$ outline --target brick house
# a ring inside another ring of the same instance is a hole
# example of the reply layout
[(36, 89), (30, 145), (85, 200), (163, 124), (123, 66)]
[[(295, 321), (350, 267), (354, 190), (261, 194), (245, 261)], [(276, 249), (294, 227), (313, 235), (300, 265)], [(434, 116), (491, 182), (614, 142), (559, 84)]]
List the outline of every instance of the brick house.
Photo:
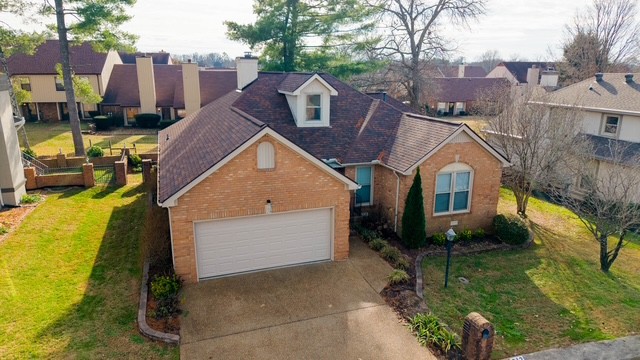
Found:
[(317, 261), (342, 260), (349, 256), (349, 222), (351, 209), (380, 210), (395, 230), (399, 231), (406, 196), (417, 168), (421, 169), (429, 235), (452, 227), (456, 229), (488, 227), (496, 213), (499, 192), (501, 168), (509, 163), (465, 125), (452, 123), (411, 113), (405, 106), (387, 96), (363, 94), (328, 74), (257, 72), (257, 59), (241, 57), (237, 73), (238, 89), (228, 93), (159, 133), (158, 204), (169, 209), (174, 268), (188, 282), (232, 274)]

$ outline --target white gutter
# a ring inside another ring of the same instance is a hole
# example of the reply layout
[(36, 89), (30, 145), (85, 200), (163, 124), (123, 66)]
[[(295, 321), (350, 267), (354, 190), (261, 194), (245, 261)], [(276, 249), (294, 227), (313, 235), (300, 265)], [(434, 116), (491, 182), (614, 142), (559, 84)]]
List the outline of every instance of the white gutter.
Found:
[(394, 169), (393, 174), (397, 177), (396, 192), (395, 206), (394, 213), (394, 232), (397, 232), (398, 215), (399, 197), (399, 189), (400, 179), (395, 170)]

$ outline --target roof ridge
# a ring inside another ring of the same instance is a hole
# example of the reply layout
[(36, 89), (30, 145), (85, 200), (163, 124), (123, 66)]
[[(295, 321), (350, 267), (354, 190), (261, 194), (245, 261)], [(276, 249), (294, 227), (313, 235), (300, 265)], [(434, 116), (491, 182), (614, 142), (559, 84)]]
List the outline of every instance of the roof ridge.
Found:
[(360, 136), (361, 135), (368, 124), (372, 116), (374, 115), (378, 108), (381, 102), (381, 100), (377, 99), (373, 99), (372, 103), (371, 103), (367, 114), (364, 121), (359, 130), (358, 134), (356, 138)]
[(414, 118), (418, 120), (423, 120), (441, 123), (457, 127), (459, 127), (466, 124), (462, 123), (454, 123), (447, 120), (442, 119), (428, 116), (419, 114), (405, 112), (407, 113), (402, 113), (408, 117)]
[[(254, 117), (239, 109), (232, 104), (230, 107), (231, 110), (247, 120), (260, 127), (266, 126), (266, 124), (258, 119)], [(235, 103), (238, 99), (237, 99), (233, 102)]]

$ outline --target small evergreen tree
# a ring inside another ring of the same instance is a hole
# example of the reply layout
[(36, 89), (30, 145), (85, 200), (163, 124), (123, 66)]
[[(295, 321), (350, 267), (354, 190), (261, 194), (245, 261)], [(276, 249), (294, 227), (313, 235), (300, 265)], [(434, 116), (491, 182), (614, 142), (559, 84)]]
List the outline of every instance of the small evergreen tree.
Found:
[(402, 240), (405, 246), (409, 248), (417, 248), (425, 245), (426, 239), (426, 223), (423, 194), (421, 180), (419, 167), (407, 196), (404, 213), (402, 219)]

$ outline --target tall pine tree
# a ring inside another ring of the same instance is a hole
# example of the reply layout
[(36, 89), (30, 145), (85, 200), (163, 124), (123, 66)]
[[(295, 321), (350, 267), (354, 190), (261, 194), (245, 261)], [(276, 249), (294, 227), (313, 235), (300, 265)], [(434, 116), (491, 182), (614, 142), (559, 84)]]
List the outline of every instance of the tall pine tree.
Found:
[(421, 177), (419, 168), (418, 168), (411, 187), (408, 193), (405, 205), (404, 213), (402, 219), (402, 240), (405, 246), (409, 248), (418, 248), (425, 245), (426, 239), (426, 221)]

